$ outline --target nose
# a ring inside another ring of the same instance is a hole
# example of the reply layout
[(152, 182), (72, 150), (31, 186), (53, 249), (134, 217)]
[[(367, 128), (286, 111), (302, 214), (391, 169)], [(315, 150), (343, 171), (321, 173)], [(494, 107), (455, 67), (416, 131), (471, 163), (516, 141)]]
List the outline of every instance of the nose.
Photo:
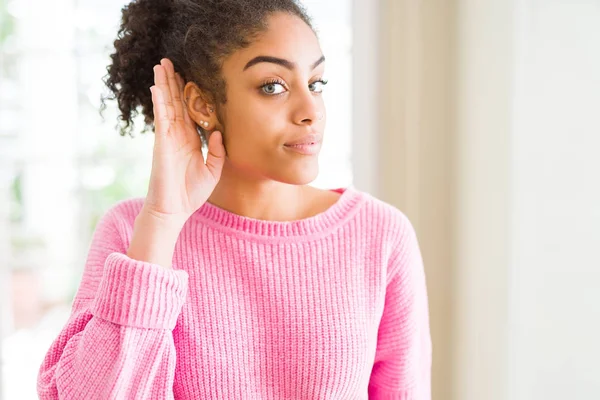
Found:
[(322, 120), (324, 117), (325, 112), (323, 102), (320, 96), (310, 91), (308, 87), (303, 90), (297, 92), (296, 106), (294, 110), (294, 119), (297, 124), (302, 125), (311, 125)]

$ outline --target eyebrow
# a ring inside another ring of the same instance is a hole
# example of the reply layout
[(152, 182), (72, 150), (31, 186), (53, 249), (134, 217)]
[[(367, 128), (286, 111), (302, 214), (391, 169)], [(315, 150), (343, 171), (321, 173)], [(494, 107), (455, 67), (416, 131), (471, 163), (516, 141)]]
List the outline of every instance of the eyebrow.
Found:
[[(290, 70), (294, 70), (297, 66), (297, 64), (293, 62), (281, 58), (270, 56), (266, 56), (262, 55), (254, 58), (248, 62), (245, 66), (243, 70), (244, 71), (256, 64), (264, 62), (273, 63), (284, 67)], [(312, 69), (314, 69), (320, 64), (325, 61), (325, 57), (323, 54), (316, 62), (312, 64)]]

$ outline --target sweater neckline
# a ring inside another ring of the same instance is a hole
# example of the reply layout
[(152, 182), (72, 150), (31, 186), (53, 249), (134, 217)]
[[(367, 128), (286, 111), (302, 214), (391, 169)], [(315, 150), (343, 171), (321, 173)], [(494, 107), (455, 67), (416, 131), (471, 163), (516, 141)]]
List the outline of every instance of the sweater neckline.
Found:
[(363, 196), (352, 184), (344, 188), (328, 189), (342, 194), (337, 201), (327, 209), (315, 215), (302, 219), (290, 221), (276, 221), (257, 219), (244, 216), (228, 211), (208, 202), (204, 203), (195, 213), (199, 219), (216, 230), (223, 232), (254, 239), (265, 239), (271, 242), (276, 241), (282, 241), (297, 240), (301, 238), (316, 238), (327, 234), (350, 218), (363, 200)]

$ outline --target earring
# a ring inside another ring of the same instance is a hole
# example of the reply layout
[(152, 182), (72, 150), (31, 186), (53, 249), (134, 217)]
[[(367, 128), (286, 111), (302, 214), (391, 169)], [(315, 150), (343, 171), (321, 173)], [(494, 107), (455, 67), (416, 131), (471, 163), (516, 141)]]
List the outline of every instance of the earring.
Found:
[(209, 111), (212, 112), (215, 110), (213, 108), (209, 108)]
[(204, 126), (205, 128), (208, 127), (209, 123), (206, 121), (200, 121), (200, 124)]

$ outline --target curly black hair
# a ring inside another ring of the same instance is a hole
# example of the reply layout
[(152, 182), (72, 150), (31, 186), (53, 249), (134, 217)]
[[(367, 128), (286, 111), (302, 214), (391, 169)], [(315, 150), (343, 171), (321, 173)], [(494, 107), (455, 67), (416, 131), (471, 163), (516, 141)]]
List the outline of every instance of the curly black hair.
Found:
[[(153, 128), (153, 105), (149, 88), (154, 84), (153, 68), (163, 58), (168, 58), (187, 83), (192, 80), (208, 97), (207, 101), (215, 104), (217, 115), (222, 122), (219, 106), (226, 103), (226, 84), (221, 72), (223, 61), (238, 49), (248, 47), (259, 34), (267, 30), (267, 19), (272, 13), (283, 12), (299, 17), (317, 34), (307, 10), (296, 0), (136, 0), (123, 7), (120, 29), (114, 44), (115, 51), (110, 56), (112, 62), (107, 68), (108, 74), (102, 79), (112, 93), (105, 97), (101, 96), (101, 115), (106, 106), (105, 100), (117, 100), (120, 112), (118, 126), (121, 136), (132, 135), (134, 120), (141, 106), (145, 124), (142, 134)], [(202, 141), (206, 146), (206, 132), (198, 125)]]

